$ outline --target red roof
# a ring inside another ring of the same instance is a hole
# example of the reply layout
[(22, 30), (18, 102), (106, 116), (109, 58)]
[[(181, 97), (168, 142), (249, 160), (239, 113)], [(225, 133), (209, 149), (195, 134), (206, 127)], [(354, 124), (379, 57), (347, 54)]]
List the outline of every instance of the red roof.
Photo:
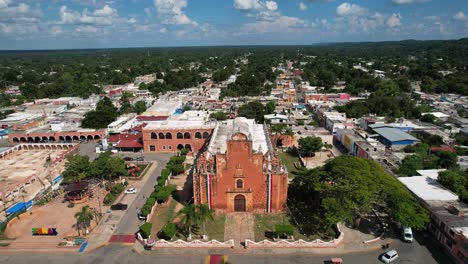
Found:
[(160, 121), (167, 120), (169, 116), (137, 116), (137, 120), (140, 121)]
[(132, 132), (137, 131), (141, 132), (144, 127), (146, 127), (147, 123), (141, 123), (143, 124), (134, 127), (128, 130)]
[(433, 152), (438, 151), (442, 151), (456, 153), (456, 149), (452, 146), (434, 146), (430, 148), (430, 151)]
[(116, 147), (119, 148), (143, 148), (143, 146), (140, 142), (131, 140), (121, 140), (117, 145)]
[(123, 140), (137, 141), (141, 140), (142, 136), (140, 132), (139, 134), (114, 134), (109, 136), (108, 141), (110, 143), (116, 143)]

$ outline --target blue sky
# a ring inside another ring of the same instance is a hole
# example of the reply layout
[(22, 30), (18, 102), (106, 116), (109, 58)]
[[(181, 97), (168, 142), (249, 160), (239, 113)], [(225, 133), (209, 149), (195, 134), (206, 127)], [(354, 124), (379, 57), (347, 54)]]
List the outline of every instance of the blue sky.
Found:
[(468, 37), (468, 0), (269, 0), (0, 0), (0, 50), (11, 49), (61, 49), (84, 48), (222, 45), (257, 45), (310, 44), (322, 42), (372, 41), (412, 39), (453, 39)]

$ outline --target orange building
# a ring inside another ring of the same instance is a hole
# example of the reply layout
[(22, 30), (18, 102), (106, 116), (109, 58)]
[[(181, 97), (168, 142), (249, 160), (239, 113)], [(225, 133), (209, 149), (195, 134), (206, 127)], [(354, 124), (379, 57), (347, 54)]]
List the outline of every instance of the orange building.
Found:
[(203, 120), (186, 121), (174, 120), (169, 121), (153, 122), (148, 124), (147, 126), (143, 128), (143, 138), (144, 152), (176, 152), (182, 148), (186, 148), (196, 153), (200, 151), (207, 143), (215, 126), (215, 122), (207, 122)]
[(193, 182), (195, 204), (207, 204), (216, 211), (227, 212), (242, 211), (264, 213), (271, 213), (282, 212), (286, 209), (288, 178), (287, 173), (273, 149), (269, 139), (267, 127), (261, 124), (256, 124), (254, 120), (239, 117), (235, 119), (218, 123), (210, 140), (207, 150), (201, 154), (196, 164)]

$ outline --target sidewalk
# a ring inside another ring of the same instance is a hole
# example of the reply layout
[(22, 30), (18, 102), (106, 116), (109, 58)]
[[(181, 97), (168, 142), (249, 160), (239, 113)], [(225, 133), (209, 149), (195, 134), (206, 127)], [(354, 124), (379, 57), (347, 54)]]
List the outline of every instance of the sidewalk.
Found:
[[(150, 252), (160, 255), (208, 255), (212, 254), (229, 255), (295, 255), (299, 254), (308, 255), (338, 255), (336, 256), (352, 253), (359, 253), (380, 250), (383, 244), (390, 243), (395, 243), (395, 240), (391, 239), (379, 240), (373, 243), (366, 244), (362, 243), (375, 237), (369, 234), (362, 233), (344, 226), (339, 226), (344, 233), (344, 241), (336, 248), (249, 248), (245, 249), (241, 247), (237, 247), (234, 249), (220, 249), (198, 248), (179, 248), (175, 249), (161, 248), (154, 249)], [(239, 227), (237, 227), (237, 231), (239, 231)], [(236, 247), (238, 243), (236, 240)]]

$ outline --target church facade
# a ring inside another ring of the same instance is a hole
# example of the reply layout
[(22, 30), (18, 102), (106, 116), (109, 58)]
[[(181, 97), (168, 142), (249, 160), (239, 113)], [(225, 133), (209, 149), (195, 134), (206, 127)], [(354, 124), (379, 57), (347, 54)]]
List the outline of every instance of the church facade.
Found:
[(239, 117), (235, 119), (218, 123), (211, 137), (207, 150), (199, 156), (194, 170), (193, 183), (194, 198), (195, 204), (207, 204), (213, 210), (223, 212), (242, 212), (273, 213), (282, 212), (286, 209), (288, 180), (288, 174), (272, 147), (266, 126), (262, 124), (256, 124), (254, 120)]

